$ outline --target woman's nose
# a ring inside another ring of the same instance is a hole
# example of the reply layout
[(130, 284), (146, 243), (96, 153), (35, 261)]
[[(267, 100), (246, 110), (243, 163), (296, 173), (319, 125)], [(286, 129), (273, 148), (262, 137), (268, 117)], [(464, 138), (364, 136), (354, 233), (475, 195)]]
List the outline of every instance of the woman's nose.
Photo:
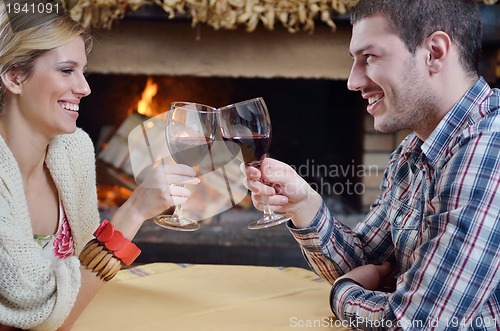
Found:
[(81, 97), (85, 97), (88, 96), (91, 92), (91, 90), (89, 85), (84, 75), (82, 75), (78, 80), (75, 87), (73, 91), (74, 93), (80, 95)]

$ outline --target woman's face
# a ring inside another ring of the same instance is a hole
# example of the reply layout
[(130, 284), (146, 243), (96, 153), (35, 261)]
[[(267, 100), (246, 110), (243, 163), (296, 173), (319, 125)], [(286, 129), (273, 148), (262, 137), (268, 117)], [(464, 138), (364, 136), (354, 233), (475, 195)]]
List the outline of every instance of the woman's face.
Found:
[(55, 135), (73, 133), (76, 129), (80, 100), (91, 92), (88, 84), (84, 75), (87, 63), (85, 46), (82, 38), (78, 37), (65, 44), (50, 50), (35, 60), (33, 73), (21, 83), (20, 103), (19, 107), (22, 115), (32, 129), (38, 131), (49, 139)]

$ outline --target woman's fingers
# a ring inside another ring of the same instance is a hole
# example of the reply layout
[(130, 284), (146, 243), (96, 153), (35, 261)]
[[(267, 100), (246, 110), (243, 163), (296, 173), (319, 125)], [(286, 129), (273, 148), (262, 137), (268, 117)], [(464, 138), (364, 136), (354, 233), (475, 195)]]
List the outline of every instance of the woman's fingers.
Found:
[(166, 182), (167, 185), (177, 185), (188, 184), (195, 185), (200, 183), (200, 179), (195, 177), (184, 176), (176, 175), (167, 175)]
[(191, 195), (191, 191), (188, 188), (180, 186), (174, 185), (169, 185), (169, 192), (170, 196), (175, 197), (187, 198)]
[(161, 189), (171, 184), (191, 184), (195, 185), (201, 182), (196, 176), (196, 171), (191, 167), (181, 164), (177, 164), (175, 165), (167, 165), (151, 166), (144, 169), (137, 178), (136, 180), (142, 187), (157, 188)]
[(188, 166), (183, 164), (177, 164), (173, 165), (162, 165), (163, 171), (167, 174), (171, 174), (183, 176), (192, 177), (196, 176), (196, 172), (193, 167)]
[(196, 172), (193, 168), (186, 165), (180, 164), (175, 165), (168, 165), (162, 166), (163, 170), (166, 175), (166, 180), (169, 185), (174, 184), (180, 185), (181, 184), (191, 184), (195, 185), (200, 183), (200, 179), (196, 177)]

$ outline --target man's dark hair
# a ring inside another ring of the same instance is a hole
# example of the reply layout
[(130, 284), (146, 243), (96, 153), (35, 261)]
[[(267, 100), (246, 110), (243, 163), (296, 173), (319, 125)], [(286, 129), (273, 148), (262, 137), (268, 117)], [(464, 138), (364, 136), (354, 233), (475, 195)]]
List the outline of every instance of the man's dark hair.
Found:
[(389, 20), (389, 27), (398, 34), (410, 52), (415, 55), (417, 47), (421, 46), (425, 39), (436, 31), (442, 31), (448, 34), (451, 40), (459, 49), (461, 61), (466, 71), (472, 74), (478, 73), (481, 50), (481, 23), (478, 5), (475, 0), (360, 0), (352, 11), (351, 25), (367, 17), (377, 14), (385, 15)]

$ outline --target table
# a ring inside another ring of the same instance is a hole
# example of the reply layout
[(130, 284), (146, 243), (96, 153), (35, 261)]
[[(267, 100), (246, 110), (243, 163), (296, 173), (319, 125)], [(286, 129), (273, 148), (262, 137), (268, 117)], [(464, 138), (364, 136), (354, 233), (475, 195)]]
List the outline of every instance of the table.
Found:
[(317, 330), (345, 330), (339, 321), (334, 318), (328, 303), (330, 285), (312, 272), (301, 268), (286, 268), (233, 265), (186, 265), (170, 263), (153, 263), (119, 271), (117, 276), (102, 288), (74, 326), (74, 331), (127, 330), (186, 330), (190, 331), (207, 330), (253, 331), (298, 329)]

